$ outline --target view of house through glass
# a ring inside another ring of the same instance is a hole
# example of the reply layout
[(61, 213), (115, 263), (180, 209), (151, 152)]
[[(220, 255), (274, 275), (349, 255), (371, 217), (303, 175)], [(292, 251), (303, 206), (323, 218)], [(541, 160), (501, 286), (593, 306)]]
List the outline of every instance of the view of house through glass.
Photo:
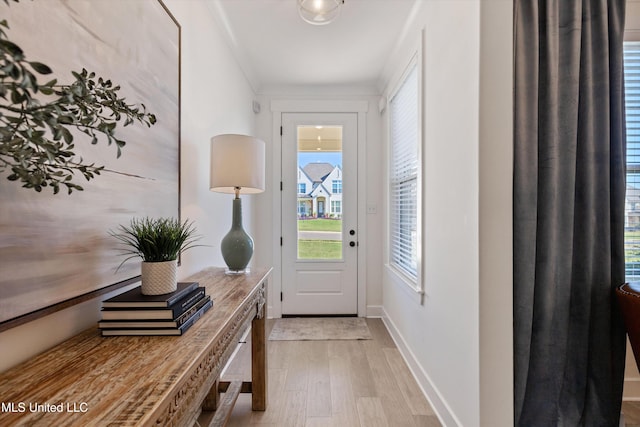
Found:
[(298, 259), (310, 260), (334, 260), (343, 258), (342, 225), (343, 204), (342, 195), (342, 126), (297, 126), (297, 236)]
[(640, 280), (640, 42), (624, 42), (625, 107), (626, 111), (627, 161), (625, 211), (625, 274), (627, 282)]

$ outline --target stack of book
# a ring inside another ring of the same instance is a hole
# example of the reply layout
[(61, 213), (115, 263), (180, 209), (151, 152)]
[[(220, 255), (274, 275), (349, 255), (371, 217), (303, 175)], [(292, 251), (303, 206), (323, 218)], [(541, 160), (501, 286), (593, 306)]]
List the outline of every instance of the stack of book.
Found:
[(205, 288), (199, 286), (199, 282), (179, 282), (176, 291), (168, 294), (158, 295), (143, 295), (139, 286), (102, 302), (102, 318), (98, 325), (103, 336), (144, 335), (181, 335), (199, 319), (213, 304), (210, 296), (205, 294)]

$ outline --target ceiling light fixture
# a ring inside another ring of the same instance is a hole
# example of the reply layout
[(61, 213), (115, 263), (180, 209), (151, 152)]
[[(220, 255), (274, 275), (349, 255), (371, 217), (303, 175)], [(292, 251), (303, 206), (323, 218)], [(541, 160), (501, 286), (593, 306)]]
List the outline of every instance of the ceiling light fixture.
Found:
[(340, 7), (344, 4), (344, 0), (297, 0), (298, 6), (298, 11), (301, 18), (305, 21), (313, 25), (325, 25), (330, 23), (340, 15)]

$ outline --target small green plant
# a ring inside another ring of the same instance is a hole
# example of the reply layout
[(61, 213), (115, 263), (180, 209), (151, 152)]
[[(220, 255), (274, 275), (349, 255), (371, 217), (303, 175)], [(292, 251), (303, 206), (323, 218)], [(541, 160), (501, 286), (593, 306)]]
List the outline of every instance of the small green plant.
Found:
[(129, 259), (139, 257), (146, 262), (160, 262), (176, 260), (180, 253), (196, 246), (195, 242), (200, 239), (192, 222), (186, 220), (181, 223), (177, 218), (146, 218), (133, 218), (128, 226), (120, 225), (117, 232), (110, 231), (111, 235), (117, 239), (126, 247), (122, 249), (124, 255), (130, 255), (118, 266), (118, 270)]

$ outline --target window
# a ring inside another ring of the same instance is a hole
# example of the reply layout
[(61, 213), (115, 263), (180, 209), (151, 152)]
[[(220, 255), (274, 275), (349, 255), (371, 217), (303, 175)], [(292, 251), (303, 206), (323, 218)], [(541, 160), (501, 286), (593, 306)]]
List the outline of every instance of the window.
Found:
[(302, 217), (308, 216), (307, 205), (308, 204), (304, 201), (298, 201), (298, 215)]
[(625, 209), (625, 273), (627, 281), (640, 280), (640, 42), (624, 42), (624, 49), (625, 107), (626, 113), (627, 162)]
[(298, 183), (298, 194), (306, 194), (306, 183)]
[(332, 193), (337, 194), (343, 193), (342, 192), (342, 180), (333, 180), (332, 183)]
[(337, 215), (341, 214), (341, 201), (331, 201), (331, 211), (332, 213)]
[(406, 75), (399, 88), (391, 98), (389, 105), (390, 153), (389, 182), (389, 242), (390, 246), (389, 263), (411, 281), (417, 284), (418, 278), (418, 220), (419, 170), (420, 166), (419, 153), (419, 92), (418, 67), (415, 62)]

